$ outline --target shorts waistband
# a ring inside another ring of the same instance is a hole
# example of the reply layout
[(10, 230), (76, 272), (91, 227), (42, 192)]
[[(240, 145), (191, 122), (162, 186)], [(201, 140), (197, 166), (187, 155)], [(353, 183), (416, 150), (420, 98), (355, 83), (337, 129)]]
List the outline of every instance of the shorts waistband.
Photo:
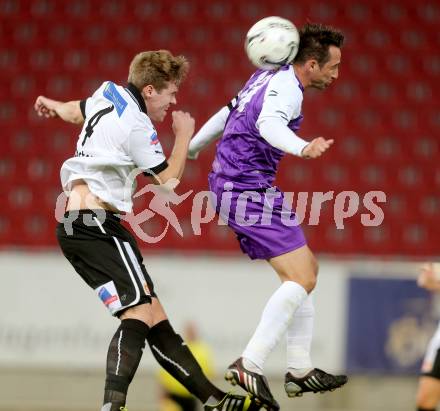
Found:
[(101, 222), (108, 218), (114, 219), (120, 222), (121, 218), (121, 215), (117, 213), (108, 210), (102, 209), (81, 209), (77, 210), (72, 210), (64, 212), (64, 218), (68, 218), (70, 219), (85, 215), (90, 215), (97, 218)]

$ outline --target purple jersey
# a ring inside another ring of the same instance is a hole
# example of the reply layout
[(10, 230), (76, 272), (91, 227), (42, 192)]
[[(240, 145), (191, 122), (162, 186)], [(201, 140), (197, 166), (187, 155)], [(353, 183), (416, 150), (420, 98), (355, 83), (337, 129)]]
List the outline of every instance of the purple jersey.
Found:
[[(257, 124), (262, 112), (272, 110), (265, 115), (281, 117), (289, 128), (294, 132), (298, 130), (303, 118), (301, 110), (303, 88), (296, 76), (291, 65), (286, 65), (276, 72), (259, 70), (255, 72), (240, 92), (227, 120), (223, 135), (217, 146), (216, 156), (213, 165), (213, 173), (224, 177), (242, 187), (265, 188), (273, 184), (279, 161), (283, 158), (284, 152), (272, 146), (260, 135)], [(271, 100), (276, 104), (269, 104)]]

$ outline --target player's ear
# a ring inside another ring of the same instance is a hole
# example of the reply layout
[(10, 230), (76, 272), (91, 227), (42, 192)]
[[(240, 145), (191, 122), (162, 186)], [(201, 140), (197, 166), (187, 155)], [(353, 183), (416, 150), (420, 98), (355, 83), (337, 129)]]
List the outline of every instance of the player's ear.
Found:
[(154, 93), (155, 91), (154, 87), (151, 85), (146, 85), (142, 90), (141, 95), (145, 98), (151, 97)]
[(306, 63), (310, 72), (314, 72), (319, 66), (317, 60), (313, 59), (311, 59)]

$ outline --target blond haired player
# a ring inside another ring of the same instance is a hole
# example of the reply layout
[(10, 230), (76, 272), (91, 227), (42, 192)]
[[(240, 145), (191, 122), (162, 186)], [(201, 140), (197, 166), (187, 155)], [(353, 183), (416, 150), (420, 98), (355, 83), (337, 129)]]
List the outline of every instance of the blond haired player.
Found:
[(69, 197), (64, 221), (57, 226), (57, 237), (63, 253), (87, 285), (93, 289), (112, 315), (121, 321), (109, 345), (107, 359), (104, 399), (101, 411), (125, 411), (127, 391), (138, 367), (146, 341), (157, 361), (192, 393), (204, 403), (205, 409), (244, 411), (249, 404), (245, 397), (224, 393), (208, 380), (181, 337), (174, 331), (155, 292), (153, 283), (143, 263), (143, 259), (135, 238), (120, 222), (119, 214), (132, 211), (132, 182), (130, 176), (138, 170), (164, 184), (171, 179), (180, 179), (184, 169), (189, 143), (194, 131), (194, 119), (187, 113), (177, 111), (172, 113), (175, 142), (171, 156), (167, 159), (162, 150), (153, 122), (162, 122), (170, 107), (176, 103), (176, 93), (190, 66), (183, 56), (174, 56), (166, 50), (144, 52), (135, 56), (130, 65), (127, 86), (122, 86), (107, 80), (86, 100), (63, 103), (39, 96), (34, 107), (40, 116), (59, 117), (66, 121), (83, 125), (77, 144), (75, 154), (64, 162), (61, 169), (61, 181), (64, 190)]

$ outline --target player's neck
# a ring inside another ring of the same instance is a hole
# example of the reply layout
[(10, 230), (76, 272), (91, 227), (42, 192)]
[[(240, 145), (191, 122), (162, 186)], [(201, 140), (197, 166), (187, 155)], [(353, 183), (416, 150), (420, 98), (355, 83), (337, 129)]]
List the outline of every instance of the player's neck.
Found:
[(304, 66), (301, 66), (294, 64), (293, 65), (294, 72), (304, 89), (308, 88), (309, 87), (311, 83)]

